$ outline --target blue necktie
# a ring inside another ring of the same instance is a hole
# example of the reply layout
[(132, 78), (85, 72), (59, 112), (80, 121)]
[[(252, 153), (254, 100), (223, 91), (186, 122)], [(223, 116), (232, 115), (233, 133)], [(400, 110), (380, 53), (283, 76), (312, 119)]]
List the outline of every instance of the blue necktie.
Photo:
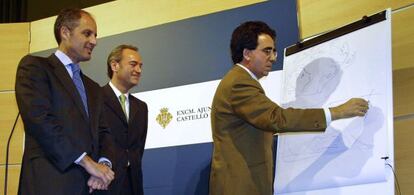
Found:
[(88, 110), (87, 99), (85, 89), (82, 80), (80, 76), (80, 68), (78, 64), (70, 64), (72, 71), (73, 75), (72, 79), (82, 100), (85, 110), (85, 111), (88, 116)]

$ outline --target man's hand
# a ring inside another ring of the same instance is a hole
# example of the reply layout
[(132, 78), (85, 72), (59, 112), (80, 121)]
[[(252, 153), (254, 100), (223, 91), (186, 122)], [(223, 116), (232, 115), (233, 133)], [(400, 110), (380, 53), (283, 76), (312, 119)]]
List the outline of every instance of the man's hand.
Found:
[[(103, 182), (104, 186), (108, 186), (110, 183), (114, 178), (114, 173), (108, 166), (101, 164), (97, 163), (93, 160), (87, 155), (85, 155), (85, 156), (79, 163), (79, 165), (83, 167), (92, 177), (95, 177)], [(94, 178), (93, 181), (96, 181)], [(88, 183), (89, 185), (89, 180)]]
[(91, 176), (88, 181), (87, 184), (89, 188), (89, 193), (91, 193), (95, 190), (108, 190), (108, 185), (107, 185), (100, 179), (94, 176)]
[(333, 120), (334, 120), (353, 117), (358, 116), (364, 116), (367, 112), (369, 108), (368, 103), (369, 102), (361, 98), (352, 98), (345, 103), (341, 105), (334, 107), (330, 108), (332, 119)]

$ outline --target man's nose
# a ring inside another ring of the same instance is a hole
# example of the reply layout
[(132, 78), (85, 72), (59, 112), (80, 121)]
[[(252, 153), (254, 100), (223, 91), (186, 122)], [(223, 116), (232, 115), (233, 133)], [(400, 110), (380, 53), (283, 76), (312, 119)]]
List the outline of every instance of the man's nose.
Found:
[(97, 45), (97, 38), (95, 36), (91, 36), (90, 41), (89, 42), (95, 46)]
[(270, 61), (273, 63), (274, 62), (276, 62), (277, 58), (277, 51), (273, 53), (272, 53), (270, 57)]
[(142, 71), (142, 67), (140, 65), (136, 65), (138, 66), (135, 66), (135, 71), (139, 73), (143, 72)]

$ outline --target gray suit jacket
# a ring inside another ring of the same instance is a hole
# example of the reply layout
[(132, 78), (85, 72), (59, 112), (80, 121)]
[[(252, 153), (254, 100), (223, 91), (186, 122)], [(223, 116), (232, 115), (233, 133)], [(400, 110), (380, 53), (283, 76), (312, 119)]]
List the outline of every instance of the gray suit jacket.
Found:
[(259, 82), (254, 79), (242, 68), (236, 65), (224, 76), (220, 83), (214, 96), (211, 113), (211, 120), (214, 146), (210, 179), (210, 194), (215, 195), (231, 195), (235, 194), (240, 195), (268, 195), (272, 194), (273, 186), (273, 134), (283, 132), (306, 131), (323, 131), (326, 127), (326, 120), (322, 109), (283, 109), (267, 98)]

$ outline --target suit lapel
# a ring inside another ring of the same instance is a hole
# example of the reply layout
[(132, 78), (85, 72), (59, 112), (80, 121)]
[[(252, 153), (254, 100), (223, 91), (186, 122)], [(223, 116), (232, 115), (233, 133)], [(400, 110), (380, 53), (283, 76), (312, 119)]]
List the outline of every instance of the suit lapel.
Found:
[(139, 108), (138, 110), (139, 105), (138, 107), (138, 101), (136, 101), (135, 97), (133, 97), (130, 93), (129, 96), (129, 100), (130, 108), (129, 113), (130, 111), (129, 116), (129, 121), (132, 122), (132, 120), (136, 118), (136, 113), (137, 115)]
[[(97, 101), (99, 97), (96, 97), (100, 94), (95, 90), (97, 88), (95, 87), (94, 87), (92, 82), (89, 82), (89, 78), (82, 74), (82, 71), (81, 73), (82, 81), (83, 81), (87, 98), (88, 109), (89, 119), (92, 121), (97, 121), (93, 118), (98, 115), (95, 114), (99, 111), (96, 109), (100, 107), (97, 105), (98, 101)], [(97, 89), (99, 89), (98, 87)]]
[(120, 119), (127, 125), (128, 123), (125, 115), (122, 109), (119, 101), (111, 87), (108, 84), (104, 86), (105, 99), (105, 103)]
[(85, 121), (89, 121), (87, 116), (80, 96), (72, 80), (65, 67), (64, 66), (54, 54), (52, 54), (48, 59), (53, 68), (55, 74), (58, 80), (59, 80), (70, 96), (71, 98), (75, 103), (82, 115), (85, 120)]
[(128, 141), (129, 146), (136, 144), (135, 142), (134, 144), (134, 140), (138, 140), (142, 139), (138, 137), (144, 136), (141, 129), (145, 123), (144, 123), (142, 115), (144, 114), (143, 106), (140, 103), (134, 96), (130, 94), (129, 97), (130, 108), (129, 123), (134, 125), (129, 126), (128, 132), (131, 137)]

